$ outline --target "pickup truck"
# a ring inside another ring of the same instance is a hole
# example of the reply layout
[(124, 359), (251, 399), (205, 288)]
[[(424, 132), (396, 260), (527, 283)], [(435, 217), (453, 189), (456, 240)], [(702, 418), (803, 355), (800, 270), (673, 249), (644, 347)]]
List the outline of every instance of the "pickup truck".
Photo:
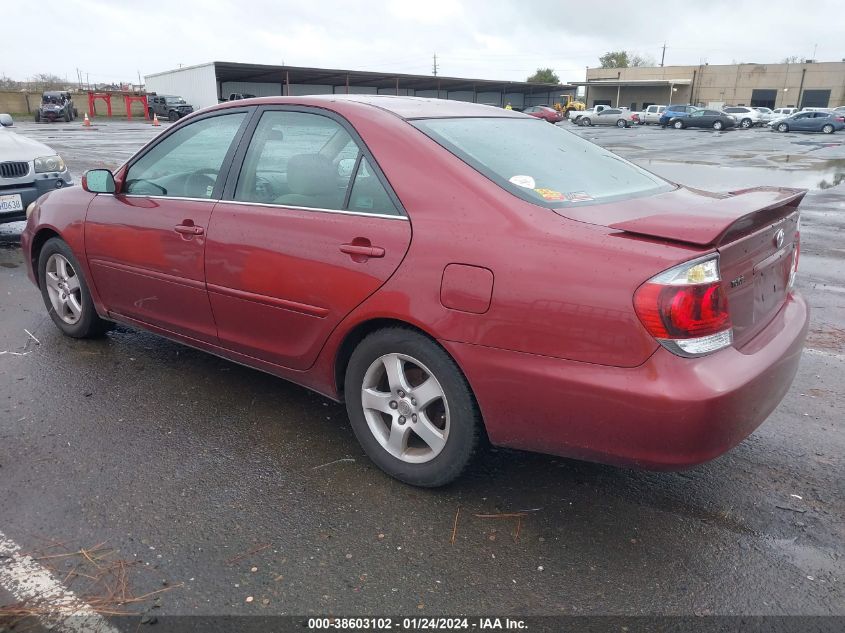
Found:
[(658, 124), (662, 113), (666, 110), (666, 105), (650, 105), (639, 114), (639, 125)]
[(587, 109), (582, 111), (571, 110), (568, 115), (569, 121), (575, 124), (579, 124), (579, 119), (586, 115), (593, 114), (593, 115), (597, 114), (606, 109), (610, 108), (612, 106), (602, 105), (597, 105), (592, 108)]

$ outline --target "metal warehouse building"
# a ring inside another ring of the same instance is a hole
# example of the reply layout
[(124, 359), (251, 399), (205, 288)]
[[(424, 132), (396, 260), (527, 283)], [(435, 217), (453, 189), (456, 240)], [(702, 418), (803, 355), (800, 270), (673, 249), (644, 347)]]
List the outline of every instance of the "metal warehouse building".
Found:
[(687, 103), (705, 106), (709, 104), (743, 105), (758, 107), (833, 107), (845, 105), (845, 61), (784, 64), (748, 64), (615, 68), (592, 68), (587, 70), (586, 81), (573, 83), (585, 87), (588, 106), (600, 105), (625, 106), (637, 111), (653, 104)]
[(214, 105), (232, 93), (246, 93), (259, 96), (334, 94), (383, 94), (442, 98), (500, 106), (510, 103), (516, 108), (559, 102), (561, 94), (574, 94), (576, 86), (541, 83), (516, 82), (419, 75), (222, 62), (211, 63), (181, 68), (145, 76), (146, 91), (161, 94), (182, 96), (197, 108)]

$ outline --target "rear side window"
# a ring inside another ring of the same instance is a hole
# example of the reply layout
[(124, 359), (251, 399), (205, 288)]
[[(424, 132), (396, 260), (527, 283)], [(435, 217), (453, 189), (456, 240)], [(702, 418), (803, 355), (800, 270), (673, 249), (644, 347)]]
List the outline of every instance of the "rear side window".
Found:
[(458, 118), (418, 120), (411, 122), (414, 126), (501, 187), (528, 202), (552, 208), (603, 202), (651, 194), (671, 190), (674, 186), (612, 153), (572, 133), (556, 127), (552, 129), (543, 121), (512, 118)]
[(234, 195), (234, 200), (300, 207), (333, 210), (351, 210), (370, 213), (400, 215), (390, 196), (356, 142), (343, 126), (331, 118), (317, 114), (289, 111), (268, 111), (263, 114), (256, 128), (245, 156)]
[(399, 215), (395, 205), (366, 158), (362, 156), (359, 165), (350, 194), (347, 209), (353, 211), (378, 214)]

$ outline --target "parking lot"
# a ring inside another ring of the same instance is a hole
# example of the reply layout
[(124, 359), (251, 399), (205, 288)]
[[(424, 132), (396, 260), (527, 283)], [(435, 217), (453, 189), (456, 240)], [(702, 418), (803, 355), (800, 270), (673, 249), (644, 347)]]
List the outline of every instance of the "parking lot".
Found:
[[(416, 490), (386, 477), (364, 457), (348, 425), (344, 407), (284, 381), (121, 325), (102, 340), (80, 341), (63, 337), (50, 322), (38, 292), (27, 280), (18, 241), (22, 223), (0, 226), (0, 370), (0, 532), (29, 552), (59, 546), (71, 550), (105, 544), (122, 560), (134, 562), (126, 580), (137, 597), (156, 591), (158, 615), (298, 614), (705, 615), (845, 615), (845, 398), (845, 135), (776, 134), (764, 128), (719, 132), (639, 126), (628, 129), (580, 128), (564, 122), (564, 129), (585, 137), (658, 174), (688, 186), (721, 191), (763, 185), (809, 188), (802, 210), (799, 288), (812, 308), (811, 330), (800, 371), (788, 395), (766, 423), (736, 449), (708, 464), (680, 473), (644, 472), (504, 450), (487, 450), (463, 479), (443, 490)], [(77, 183), (85, 169), (117, 166), (162, 130), (141, 122), (96, 122), (91, 130), (77, 124), (17, 122), (16, 131), (50, 145), (65, 158)], [(525, 513), (517, 519), (488, 516), (499, 513)]]

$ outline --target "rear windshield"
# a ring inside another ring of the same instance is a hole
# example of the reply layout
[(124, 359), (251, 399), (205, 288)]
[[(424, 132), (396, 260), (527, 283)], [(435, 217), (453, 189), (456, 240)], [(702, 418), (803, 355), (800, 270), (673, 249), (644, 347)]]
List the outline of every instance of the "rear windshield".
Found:
[(572, 133), (541, 120), (514, 118), (445, 118), (410, 121), (412, 124), (439, 144), (501, 187), (526, 201), (551, 208), (575, 206), (654, 194), (673, 189), (673, 185), (606, 150)]

